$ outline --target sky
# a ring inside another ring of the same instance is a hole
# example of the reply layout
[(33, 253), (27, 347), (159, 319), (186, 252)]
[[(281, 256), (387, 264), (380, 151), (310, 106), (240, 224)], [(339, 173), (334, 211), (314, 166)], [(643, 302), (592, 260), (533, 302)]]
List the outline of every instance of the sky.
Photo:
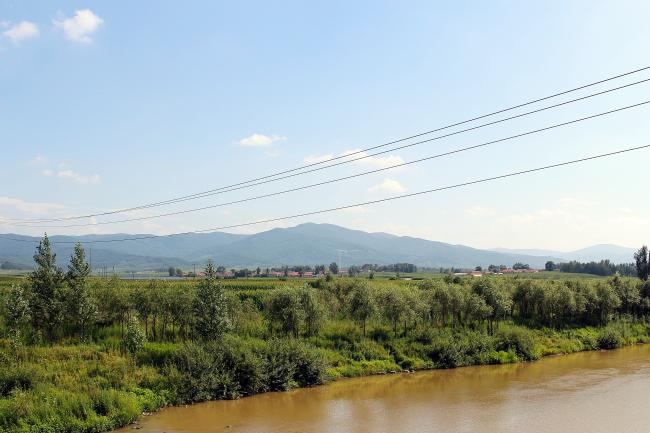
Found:
[[(177, 204), (90, 219), (23, 225), (11, 220), (69, 217), (126, 208), (230, 185), (395, 140), (650, 65), (649, 1), (448, 2), (408, 1), (249, 2), (191, 1), (1, 1), (0, 13), (0, 232), (25, 234), (138, 233), (167, 234), (257, 221), (436, 188), (650, 143), (650, 104), (529, 136), (320, 187), (182, 215), (113, 224), (99, 223), (207, 206), (263, 195), (413, 160), (650, 100), (650, 82), (529, 116), (288, 179)], [(576, 165), (359, 208), (231, 229), (238, 233), (250, 233), (307, 222), (330, 223), (367, 231), (379, 231), (477, 247), (543, 248), (567, 251), (606, 242), (635, 247), (650, 242), (649, 149)], [(494, 120), (650, 77), (645, 71), (485, 120)], [(83, 227), (43, 227), (77, 223)]]

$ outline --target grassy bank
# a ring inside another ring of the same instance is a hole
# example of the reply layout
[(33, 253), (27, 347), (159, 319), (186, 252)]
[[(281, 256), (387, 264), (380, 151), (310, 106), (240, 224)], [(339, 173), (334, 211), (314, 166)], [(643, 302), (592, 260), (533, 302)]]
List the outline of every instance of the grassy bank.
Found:
[(596, 349), (607, 349), (650, 341), (649, 324), (618, 321), (601, 328), (584, 327), (561, 330), (532, 329), (504, 322), (493, 336), (485, 332), (450, 328), (415, 331), (409, 337), (394, 338), (382, 327), (371, 330), (368, 338), (363, 338), (351, 323), (329, 323), (319, 336), (303, 341), (290, 338), (268, 341), (252, 337), (226, 336), (222, 342), (206, 344), (182, 343), (147, 343), (134, 358), (111, 344), (64, 344), (15, 348), (6, 339), (0, 343), (0, 431), (4, 433), (25, 432), (90, 432), (110, 430), (133, 422), (144, 412), (154, 411), (167, 405), (196, 402), (213, 399), (230, 399), (271, 390), (281, 390), (318, 384), (340, 377), (348, 377), (415, 369), (448, 368), (467, 365), (507, 363), (534, 360), (542, 356)]

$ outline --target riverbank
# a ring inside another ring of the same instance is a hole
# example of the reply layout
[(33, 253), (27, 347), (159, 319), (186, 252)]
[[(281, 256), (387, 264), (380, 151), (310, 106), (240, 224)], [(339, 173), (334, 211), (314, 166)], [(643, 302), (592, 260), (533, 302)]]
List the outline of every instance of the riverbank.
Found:
[[(349, 332), (339, 323), (326, 326), (319, 336), (299, 343), (291, 340), (275, 340), (270, 344), (259, 339), (229, 336), (223, 345), (211, 348), (183, 343), (147, 343), (134, 359), (122, 353), (114, 344), (38, 346), (14, 348), (6, 340), (0, 347), (0, 433), (106, 431), (127, 425), (139, 419), (143, 412), (153, 412), (167, 406), (224, 398), (236, 398), (266, 391), (277, 391), (329, 382), (341, 377), (363, 376), (408, 370), (443, 369), (470, 365), (503, 364), (535, 360), (546, 356), (590, 350), (608, 349), (650, 341), (649, 327), (644, 323), (619, 321), (602, 328), (583, 327), (557, 331), (546, 328), (532, 329), (503, 322), (493, 336), (478, 330), (444, 328), (413, 333), (408, 336), (384, 339), (377, 335), (365, 339)], [(218, 362), (225, 363), (233, 374), (226, 377), (220, 369), (213, 366)]]
[[(472, 432), (493, 433), (545, 433), (551, 431), (606, 433), (617, 431), (645, 433), (650, 422), (650, 414), (646, 409), (650, 393), (650, 345), (640, 345), (611, 351), (590, 351), (563, 356), (548, 357), (537, 362), (426, 371), (410, 374), (363, 377), (340, 380), (321, 387), (299, 389), (284, 393), (267, 393), (235, 401), (216, 401), (170, 408), (143, 418), (137, 425), (141, 433), (182, 432), (222, 433), (227, 432), (252, 433), (318, 432), (323, 433), (347, 432), (370, 433), (412, 431), (423, 433), (451, 433)], [(131, 425), (120, 432), (133, 431)]]

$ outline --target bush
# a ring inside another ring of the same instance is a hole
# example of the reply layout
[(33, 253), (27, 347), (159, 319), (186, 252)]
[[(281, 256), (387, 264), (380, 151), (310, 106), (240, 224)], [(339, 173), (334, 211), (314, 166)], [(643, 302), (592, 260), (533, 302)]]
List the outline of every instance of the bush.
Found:
[(376, 327), (369, 333), (369, 337), (373, 340), (379, 342), (383, 342), (388, 341), (392, 338), (390, 329), (386, 327)]
[(598, 339), (598, 347), (601, 349), (607, 349), (605, 350), (614, 349), (623, 346), (623, 338), (619, 330), (612, 327), (607, 327), (600, 332)]
[(173, 360), (177, 350), (179, 349), (179, 345), (171, 343), (145, 343), (142, 349), (138, 353), (136, 357), (138, 364), (150, 365), (157, 367), (163, 367)]
[(464, 356), (458, 345), (451, 341), (447, 342), (437, 343), (432, 346), (428, 353), (428, 357), (433, 361), (438, 368), (453, 368), (464, 365)]
[(538, 359), (540, 355), (536, 347), (535, 337), (531, 331), (520, 328), (509, 328), (498, 333), (498, 337), (497, 350), (506, 351), (506, 352), (511, 350), (515, 352), (519, 358), (526, 361), (530, 361)]
[(17, 365), (10, 368), (7, 366), (3, 366), (0, 370), (0, 397), (7, 397), (14, 389), (23, 390), (30, 390), (37, 379), (37, 374), (36, 370), (24, 365)]
[(272, 340), (268, 345), (264, 354), (266, 369), (266, 384), (268, 389), (272, 391), (286, 390), (296, 386), (311, 386), (323, 383), (325, 375), (325, 364), (323, 358), (319, 352), (298, 341), (284, 340)]

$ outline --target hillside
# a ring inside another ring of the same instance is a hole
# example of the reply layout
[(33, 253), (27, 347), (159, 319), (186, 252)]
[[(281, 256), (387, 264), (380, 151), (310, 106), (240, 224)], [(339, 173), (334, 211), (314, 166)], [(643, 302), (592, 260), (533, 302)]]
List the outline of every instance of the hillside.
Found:
[[(385, 233), (369, 233), (329, 224), (318, 224), (308, 223), (289, 228), (275, 229), (251, 235), (240, 235), (225, 233), (207, 233), (120, 242), (104, 242), (112, 239), (141, 236), (120, 234), (75, 236), (51, 236), (53, 243), (64, 241), (105, 241), (101, 243), (87, 244), (87, 252), (95, 268), (102, 266), (115, 267), (121, 270), (142, 270), (163, 269), (169, 266), (188, 267), (194, 263), (201, 264), (211, 257), (217, 264), (229, 267), (246, 267), (306, 264), (326, 264), (339, 259), (339, 253), (344, 266), (368, 263), (385, 264), (400, 262), (413, 263), (421, 267), (454, 267), (465, 268), (495, 264), (511, 265), (519, 261), (541, 269), (547, 260), (598, 260), (605, 258), (617, 261), (632, 254), (625, 247), (609, 246), (596, 246), (577, 251), (572, 256), (568, 253), (520, 250), (484, 250), (405, 236), (398, 236)], [(39, 238), (17, 235), (3, 235), (22, 240), (17, 242), (0, 237), (0, 262), (6, 261), (20, 265), (31, 265), (35, 245)], [(73, 244), (54, 244), (60, 265), (65, 265), (72, 251)]]

